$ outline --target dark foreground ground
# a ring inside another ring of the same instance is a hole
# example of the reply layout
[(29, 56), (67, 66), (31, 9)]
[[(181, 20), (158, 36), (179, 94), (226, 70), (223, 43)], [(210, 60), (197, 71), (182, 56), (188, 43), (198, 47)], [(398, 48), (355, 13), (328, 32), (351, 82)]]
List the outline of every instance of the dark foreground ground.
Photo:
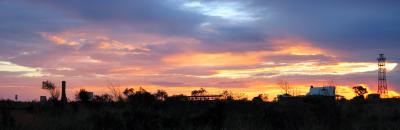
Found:
[(400, 130), (400, 100), (394, 99), (389, 99), (378, 101), (340, 101), (332, 102), (316, 99), (308, 99), (308, 100), (293, 102), (263, 102), (241, 101), (185, 101), (175, 100), (140, 102), (135, 101), (129, 102), (71, 102), (63, 106), (58, 103), (52, 103), (42, 104), (35, 102), (22, 102), (0, 101), (0, 107), (1, 111), (0, 116), (0, 129), (19, 129), (42, 130), (54, 130), (58, 129), (73, 130), (79, 129), (88, 130), (117, 129), (115, 130), (133, 129), (138, 130), (143, 129), (147, 130), (158, 129), (177, 129), (188, 130), (207, 129), (228, 130), (245, 129), (254, 130), (258, 129), (275, 130), (382, 130)]

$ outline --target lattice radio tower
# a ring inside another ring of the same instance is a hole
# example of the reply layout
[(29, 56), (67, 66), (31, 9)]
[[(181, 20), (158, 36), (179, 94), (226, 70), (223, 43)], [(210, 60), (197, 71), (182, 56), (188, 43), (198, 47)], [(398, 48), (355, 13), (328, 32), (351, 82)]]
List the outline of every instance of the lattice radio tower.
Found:
[(378, 94), (379, 94), (383, 97), (387, 97), (388, 93), (387, 89), (386, 72), (386, 68), (385, 63), (386, 65), (386, 57), (385, 59), (384, 54), (379, 54), (378, 61), (378, 68), (379, 66), (378, 73)]

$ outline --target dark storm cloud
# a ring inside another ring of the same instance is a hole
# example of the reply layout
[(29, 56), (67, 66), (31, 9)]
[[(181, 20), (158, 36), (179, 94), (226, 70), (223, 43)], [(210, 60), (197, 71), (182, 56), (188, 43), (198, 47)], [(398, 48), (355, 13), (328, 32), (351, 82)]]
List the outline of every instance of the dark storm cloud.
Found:
[(12, 62), (27, 66), (36, 67), (54, 67), (58, 65), (59, 64), (55, 61), (58, 61), (67, 56), (76, 55), (73, 53), (77, 53), (71, 47), (65, 46), (51, 46), (53, 47), (48, 47), (39, 49), (35, 52), (30, 54), (24, 55), (19, 55), (9, 61), (13, 61)]
[(70, 16), (86, 20), (94, 24), (105, 24), (116, 27), (123, 25), (122, 29), (146, 31), (153, 32), (151, 31), (162, 32), (166, 34), (184, 34), (191, 31), (192, 28), (201, 22), (202, 16), (197, 14), (182, 11), (178, 9), (176, 3), (172, 3), (168, 1), (155, 1), (151, 0), (141, 1), (121, 0), (121, 1), (98, 0), (89, 0), (85, 1), (75, 0), (71, 0), (55, 1), (50, 0), (38, 2), (38, 3), (48, 5), (54, 9), (64, 11)]
[[(79, 1), (74, 0), (70, 1), (42, 1), (37, 3), (48, 5), (51, 9), (59, 11), (69, 17), (74, 18), (81, 19), (93, 25), (96, 25), (95, 28), (102, 28), (107, 30), (114, 35), (136, 32), (143, 32), (156, 33), (167, 36), (176, 35), (191, 37), (202, 40), (205, 46), (211, 46), (209, 47), (198, 47), (210, 50), (214, 50), (218, 48), (212, 46), (225, 46), (225, 48), (234, 50), (243, 51), (243, 48), (259, 48), (261, 42), (263, 42), (266, 37), (265, 31), (258, 27), (256, 22), (250, 23), (240, 23), (234, 24), (217, 17), (206, 16), (206, 15), (182, 9), (182, 2), (189, 2), (187, 1), (127, 1), (129, 0), (115, 1), (100, 0), (92, 1)], [(210, 21), (217, 34), (201, 31), (201, 25)], [(254, 44), (252, 45), (245, 45), (247, 44)]]
[[(198, 34), (197, 36), (198, 38), (203, 40), (205, 44), (209, 44), (212, 46), (225, 46), (225, 48), (230, 49), (236, 49), (239, 51), (244, 48), (249, 49), (256, 49), (256, 46), (255, 48), (251, 48), (251, 46), (255, 46), (261, 44), (265, 44), (265, 39), (266, 41), (267, 37), (265, 30), (263, 30), (252, 25), (251, 26), (233, 25), (224, 25), (220, 24), (213, 28), (216, 32), (212, 33)], [(217, 47), (213, 49), (223, 49), (224, 48), (220, 48)], [(214, 50), (212, 49), (214, 48), (209, 48), (207, 49)], [(230, 45), (232, 46), (226, 46), (226, 44)], [(246, 47), (242, 47), (244, 46), (248, 46)]]
[[(0, 12), (1, 18), (2, 37), (8, 37), (8, 39), (17, 39), (16, 34), (23, 36), (31, 41), (32, 37), (37, 37), (31, 32), (50, 31), (56, 31), (63, 28), (72, 27), (82, 25), (96, 25), (111, 31), (126, 32), (138, 31), (147, 32), (156, 32), (165, 35), (183, 35), (198, 38), (204, 40), (205, 46), (212, 45), (203, 49), (215, 49), (220, 47), (212, 48), (213, 45), (218, 46), (224, 46), (228, 44), (227, 48), (234, 50), (240, 50), (246, 47), (250, 49), (259, 48), (262, 41), (269, 37), (285, 35), (304, 37), (311, 40), (324, 47), (330, 47), (349, 50), (360, 50), (368, 48), (375, 48), (380, 47), (386, 49), (391, 48), (400, 40), (398, 34), (400, 34), (400, 18), (396, 16), (400, 11), (398, 7), (400, 2), (396, 1), (387, 1), (383, 2), (375, 1), (316, 1), (306, 0), (299, 2), (254, 0), (249, 2), (237, 1), (200, 1), (205, 3), (210, 2), (233, 2), (242, 3), (250, 11), (256, 15), (259, 19), (255, 21), (247, 23), (231, 24), (218, 18), (205, 16), (201, 14), (180, 9), (181, 1), (129, 1), (125, 0), (119, 1), (93, 0), (83, 1), (72, 0), (68, 1), (3, 1), (0, 3), (2, 7)], [(198, 27), (205, 22), (210, 22), (217, 34), (206, 32), (199, 32)]]
[(39, 5), (33, 5), (23, 1), (18, 1), (4, 0), (0, 2), (0, 17), (1, 15), (0, 24), (0, 38), (3, 40), (13, 40), (20, 39), (21, 41), (28, 42), (39, 41), (33, 38), (37, 36), (36, 32), (51, 31), (60, 31), (68, 27), (71, 27), (82, 22), (78, 19), (70, 19), (63, 17), (63, 13), (52, 10)]
[[(4, 0), (0, 2), (0, 46), (1, 44), (0, 50), (1, 60), (11, 60), (25, 65), (29, 65), (37, 66), (34, 59), (43, 59), (38, 61), (44, 61), (49, 53), (47, 53), (41, 57), (34, 57), (38, 53), (43, 53), (42, 50), (46, 50), (48, 44), (49, 43), (42, 39), (39, 33), (42, 32), (51, 32), (62, 31), (67, 28), (75, 26), (81, 24), (81, 21), (78, 19), (70, 19), (63, 17), (63, 14), (44, 7), (30, 4), (25, 1), (18, 1)], [(27, 61), (25, 57), (29, 57)], [(22, 59), (16, 59), (20, 57)], [(29, 56), (33, 54), (33, 56)]]

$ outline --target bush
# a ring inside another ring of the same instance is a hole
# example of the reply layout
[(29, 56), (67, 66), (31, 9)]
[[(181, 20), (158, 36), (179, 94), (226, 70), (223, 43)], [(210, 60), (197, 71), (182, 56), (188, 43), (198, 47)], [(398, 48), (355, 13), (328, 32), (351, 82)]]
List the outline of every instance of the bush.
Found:
[(84, 103), (88, 103), (91, 99), (91, 94), (87, 91), (85, 89), (81, 89), (77, 94), (76, 96), (76, 100)]

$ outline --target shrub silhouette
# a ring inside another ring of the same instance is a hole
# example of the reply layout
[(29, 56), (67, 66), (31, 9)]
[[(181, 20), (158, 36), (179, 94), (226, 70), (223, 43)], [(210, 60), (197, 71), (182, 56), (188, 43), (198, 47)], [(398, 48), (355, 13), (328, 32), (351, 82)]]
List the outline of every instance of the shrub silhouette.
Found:
[(91, 99), (91, 96), (89, 92), (84, 89), (79, 89), (81, 90), (77, 93), (76, 98), (77, 101), (80, 101), (84, 103), (88, 103)]
[(112, 130), (114, 129), (123, 127), (123, 120), (115, 113), (113, 113), (109, 111), (103, 111), (102, 114), (97, 115), (93, 115), (91, 118), (93, 121), (94, 119), (94, 129), (99, 130)]
[(113, 101), (113, 96), (108, 94), (104, 94), (102, 95), (95, 95), (92, 100), (93, 102), (98, 103), (104, 104), (107, 103), (112, 103)]
[(259, 94), (258, 96), (253, 98), (252, 101), (257, 103), (261, 103), (268, 100), (268, 96), (265, 94)]
[[(192, 129), (196, 130), (201, 129), (255, 129), (278, 130), (312, 130), (321, 129), (326, 130), (349, 129), (353, 129), (357, 130), (362, 129), (400, 129), (400, 100), (396, 99), (384, 99), (373, 102), (365, 101), (361, 103), (346, 100), (342, 101), (335, 101), (333, 97), (313, 96), (308, 96), (294, 102), (274, 102), (262, 101), (263, 94), (254, 98), (254, 102), (245, 100), (235, 100), (191, 101), (184, 95), (176, 95), (167, 97), (165, 100), (157, 100), (155, 92), (152, 94), (140, 87), (137, 92), (127, 88), (126, 99), (120, 102), (113, 102), (111, 95), (106, 94), (94, 96), (92, 100), (81, 99), (69, 102), (64, 109), (57, 109), (53, 105), (43, 104), (36, 102), (26, 102), (0, 101), (0, 129), (83, 129), (87, 130), (102, 129), (118, 129), (122, 130), (137, 129), (167, 129)], [(87, 91), (83, 89), (80, 91), (83, 95), (87, 95)], [(88, 100), (88, 104), (80, 103)]]
[(255, 97), (252, 99), (253, 102), (258, 103), (262, 103), (263, 101), (263, 99), (259, 96)]
[(124, 91), (124, 95), (128, 96), (127, 97), (128, 103), (132, 104), (133, 105), (142, 105), (147, 106), (151, 105), (156, 101), (156, 97), (150, 93), (148, 92), (144, 89), (140, 87), (138, 91), (134, 92), (133, 93), (133, 89), (126, 89), (126, 91)]

